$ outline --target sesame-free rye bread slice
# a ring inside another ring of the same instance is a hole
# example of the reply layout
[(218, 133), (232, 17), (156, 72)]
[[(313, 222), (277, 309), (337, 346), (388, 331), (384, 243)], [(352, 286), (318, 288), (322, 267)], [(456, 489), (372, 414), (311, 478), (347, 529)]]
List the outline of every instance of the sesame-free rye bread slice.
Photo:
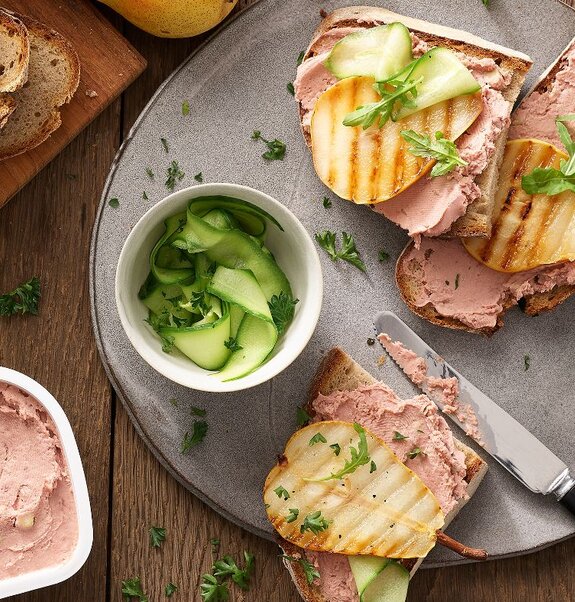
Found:
[(20, 154), (44, 142), (61, 124), (59, 107), (70, 100), (79, 85), (80, 65), (78, 57), (73, 47), (62, 35), (43, 24), (29, 17), (13, 13), (27, 27), (30, 43), (30, 55), (27, 84), (12, 94), (17, 106), (0, 132), (0, 160)]
[[(312, 383), (308, 398), (308, 409), (311, 413), (310, 404), (320, 393), (327, 395), (335, 391), (353, 390), (362, 385), (374, 384), (377, 380), (367, 372), (340, 348), (332, 348), (324, 358)], [(450, 523), (476, 491), (487, 470), (487, 464), (471, 449), (454, 437), (455, 446), (465, 454), (467, 493), (469, 498), (460, 500), (450, 513), (445, 517), (445, 528)], [(303, 568), (299, 562), (284, 559), (285, 564), (302, 598), (307, 602), (328, 602), (321, 593), (319, 586), (315, 583), (308, 584)], [(299, 559), (305, 558), (305, 550), (281, 539), (280, 544), (286, 555)], [(413, 575), (424, 559), (405, 559), (401, 562)]]
[[(335, 28), (354, 27), (372, 27), (392, 22), (401, 22), (420, 39), (433, 46), (439, 45), (475, 58), (491, 58), (496, 62), (504, 75), (510, 78), (510, 82), (502, 92), (503, 97), (513, 105), (518, 97), (526, 75), (532, 64), (531, 59), (524, 54), (490, 42), (467, 32), (438, 25), (392, 12), (384, 8), (367, 6), (339, 8), (325, 17), (316, 30), (304, 55), (304, 62), (317, 54), (317, 44), (324, 34)], [(491, 229), (491, 217), (497, 180), (507, 138), (508, 127), (505, 127), (495, 144), (495, 151), (483, 173), (475, 179), (481, 191), (480, 197), (469, 205), (465, 214), (456, 221), (446, 235), (451, 236), (474, 236), (489, 237)], [(299, 103), (300, 120), (305, 141), (311, 147), (309, 127), (303, 125), (303, 119), (305, 112)]]

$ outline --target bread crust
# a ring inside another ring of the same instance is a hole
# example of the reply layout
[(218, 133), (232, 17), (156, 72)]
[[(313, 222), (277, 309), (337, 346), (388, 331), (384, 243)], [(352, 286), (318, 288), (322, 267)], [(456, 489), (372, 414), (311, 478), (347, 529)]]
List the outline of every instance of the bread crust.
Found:
[[(466, 32), (441, 26), (395, 13), (379, 7), (359, 6), (338, 9), (325, 17), (318, 26), (304, 55), (304, 61), (316, 55), (315, 45), (324, 34), (333, 29), (360, 25), (371, 27), (395, 21), (402, 22), (421, 39), (432, 46), (439, 45), (461, 52), (472, 58), (490, 58), (496, 61), (503, 73), (511, 77), (510, 83), (502, 92), (504, 98), (512, 104), (516, 101), (525, 79), (526, 72), (530, 69), (532, 62), (528, 56), (510, 49), (495, 44)], [(503, 159), (508, 127), (503, 130), (496, 143), (496, 149), (486, 169), (475, 179), (481, 191), (481, 196), (469, 205), (465, 214), (456, 221), (446, 235), (464, 237), (474, 236), (489, 237), (491, 230), (491, 216), (494, 203), (499, 169)], [(302, 134), (307, 145), (311, 150), (311, 139), (309, 129), (303, 125), (304, 110), (299, 102), (298, 105)]]
[[(328, 395), (335, 391), (347, 391), (356, 389), (360, 386), (373, 384), (378, 381), (339, 347), (335, 347), (327, 353), (319, 367), (310, 386), (306, 407), (306, 411), (313, 416), (312, 402), (320, 394)], [(459, 501), (453, 509), (445, 518), (445, 527), (449, 524), (476, 491), (487, 470), (487, 464), (470, 448), (454, 437), (455, 446), (465, 455), (467, 492), (469, 497)], [(288, 560), (284, 558), (284, 562), (302, 598), (307, 602), (329, 602), (322, 595), (318, 585), (314, 583), (308, 583), (301, 563)], [(297, 558), (305, 558), (304, 550), (278, 537), (280, 546), (285, 554)], [(423, 559), (404, 559), (400, 561), (412, 576), (419, 567)]]
[(0, 9), (0, 25), (11, 38), (19, 40), (20, 46), (19, 55), (17, 60), (18, 64), (18, 71), (15, 77), (11, 79), (7, 79), (7, 75), (3, 74), (0, 78), (0, 92), (13, 92), (21, 88), (27, 82), (30, 47), (28, 33), (26, 26), (16, 14), (10, 13), (4, 9)]

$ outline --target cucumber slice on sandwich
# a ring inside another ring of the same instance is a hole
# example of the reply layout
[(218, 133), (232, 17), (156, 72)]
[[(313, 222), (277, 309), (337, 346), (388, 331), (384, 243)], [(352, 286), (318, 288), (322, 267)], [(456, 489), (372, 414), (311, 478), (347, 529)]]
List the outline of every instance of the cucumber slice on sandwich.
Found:
[(409, 572), (398, 562), (384, 558), (365, 556), (350, 556), (349, 561), (360, 596), (360, 602), (405, 602), (407, 596), (409, 581)]
[(335, 44), (324, 63), (326, 68), (339, 79), (355, 76), (371, 76), (377, 81), (383, 81), (393, 76), (412, 61), (412, 42), (409, 30), (401, 23), (396, 22), (376, 27), (350, 34)]

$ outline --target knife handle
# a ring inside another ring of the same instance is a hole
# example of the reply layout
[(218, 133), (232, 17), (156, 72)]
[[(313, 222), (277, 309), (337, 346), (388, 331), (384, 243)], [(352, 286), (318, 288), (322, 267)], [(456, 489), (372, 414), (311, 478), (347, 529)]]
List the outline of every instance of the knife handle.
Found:
[(575, 484), (563, 495), (559, 501), (565, 507), (573, 514), (575, 515)]

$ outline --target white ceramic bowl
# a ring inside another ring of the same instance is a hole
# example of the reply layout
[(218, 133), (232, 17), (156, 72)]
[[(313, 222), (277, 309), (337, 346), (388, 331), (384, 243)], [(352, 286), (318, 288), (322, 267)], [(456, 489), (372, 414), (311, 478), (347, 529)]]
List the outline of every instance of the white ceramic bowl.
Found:
[(89, 555), (93, 540), (93, 526), (89, 499), (85, 476), (75, 438), (69, 422), (63, 410), (54, 397), (41, 385), (26, 375), (11, 369), (0, 367), (0, 382), (9, 383), (28, 393), (44, 406), (56, 426), (67, 464), (74, 494), (78, 525), (78, 541), (74, 552), (66, 563), (23, 574), (16, 577), (0, 580), (0, 599), (53, 585), (68, 579), (82, 567)]
[[(320, 261), (312, 239), (294, 214), (273, 198), (252, 188), (234, 184), (211, 183), (191, 187), (171, 194), (153, 207), (139, 220), (125, 241), (117, 266), (115, 288), (117, 308), (123, 328), (135, 349), (148, 364), (170, 380), (193, 389), (215, 392), (235, 391), (250, 388), (271, 379), (292, 363), (305, 347), (314, 332), (320, 313), (323, 296), (323, 281)], [(295, 297), (300, 300), (296, 306), (294, 319), (278, 342), (270, 359), (251, 374), (231, 382), (221, 382), (216, 375), (197, 366), (177, 350), (169, 354), (163, 352), (158, 337), (145, 321), (149, 311), (138, 298), (138, 291), (149, 271), (149, 254), (164, 230), (164, 219), (185, 209), (190, 199), (207, 195), (225, 195), (251, 202), (271, 214), (283, 226), (283, 232), (270, 223), (268, 227), (265, 242), (289, 280)]]

